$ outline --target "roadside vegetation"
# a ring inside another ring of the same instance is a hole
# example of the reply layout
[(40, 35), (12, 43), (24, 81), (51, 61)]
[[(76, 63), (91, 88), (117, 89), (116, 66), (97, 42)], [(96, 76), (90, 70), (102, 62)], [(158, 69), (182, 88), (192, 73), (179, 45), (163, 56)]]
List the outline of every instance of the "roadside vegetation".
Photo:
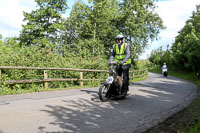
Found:
[[(14, 41), (13, 44), (15, 45), (10, 45), (6, 46), (5, 44), (0, 45), (0, 56), (1, 54), (0, 62), (1, 66), (15, 66), (38, 67), (49, 67), (72, 68), (91, 69), (104, 70), (108, 70), (107, 63), (108, 59), (103, 55), (95, 56), (96, 57), (90, 56), (90, 60), (82, 58), (70, 53), (66, 56), (64, 56), (54, 52), (47, 48), (40, 48), (33, 46), (25, 47), (17, 47), (18, 43)], [(0, 95), (17, 94), (25, 93), (29, 92), (52, 91), (56, 90), (71, 89), (80, 88), (80, 81), (67, 81), (63, 82), (53, 82), (49, 83), (49, 88), (44, 88), (44, 83), (39, 83), (19, 84), (11, 85), (1, 84), (0, 89)], [(43, 70), (20, 70), (14, 69), (10, 70), (6, 69), (1, 69), (1, 81), (8, 80), (13, 80), (36, 79), (43, 79)], [(67, 71), (57, 70), (48, 71), (48, 78), (80, 78), (80, 72)], [(87, 74), (85, 71), (84, 76), (85, 79), (93, 79), (91, 78), (100, 79), (105, 79), (107, 75), (106, 73), (88, 72)], [(83, 87), (95, 87), (99, 86), (102, 81), (85, 81)], [(131, 70), (145, 69), (148, 67), (141, 67), (141, 63), (137, 63), (135, 60), (135, 64)], [(145, 79), (148, 76), (146, 75), (142, 78), (135, 78), (132, 82)]]
[[(20, 33), (19, 37), (3, 38), (0, 34), (0, 66), (14, 66), (37, 67), (56, 67), (90, 69), (96, 69), (107, 70), (107, 62), (109, 58), (113, 44), (115, 44), (115, 35), (122, 34), (126, 37), (125, 40), (130, 46), (132, 63), (135, 67), (132, 69), (138, 69), (135, 64), (138, 57), (143, 51), (146, 46), (148, 46), (150, 41), (156, 39), (161, 29), (164, 29), (162, 20), (155, 11), (156, 5), (155, 6), (156, 0), (149, 0), (143, 1), (133, 0), (89, 0), (89, 4), (86, 4), (80, 0), (76, 2), (72, 8), (69, 16), (65, 17), (63, 15), (68, 8), (68, 4), (66, 0), (35, 0), (37, 7), (31, 13), (24, 12), (24, 24)], [(43, 79), (43, 72), (40, 70), (1, 70), (1, 80), (36, 79)], [(35, 83), (31, 84), (8, 85), (1, 84), (0, 89), (0, 95), (9, 94), (41, 91), (45, 90), (42, 84)], [(80, 78), (80, 72), (61, 71), (48, 71), (48, 78)], [(69, 81), (67, 82), (57, 82), (49, 83), (49, 88), (72, 88), (79, 85), (80, 81)], [(84, 78), (105, 78), (107, 74), (95, 73), (84, 73)], [(84, 82), (84, 86), (98, 86), (101, 82)]]
[[(158, 72), (157, 67), (161, 67), (165, 61), (169, 68), (169, 75), (180, 77), (190, 81), (199, 86), (196, 74), (200, 72), (200, 10), (199, 4), (186, 23), (179, 33), (171, 47), (168, 46), (167, 50), (163, 51), (161, 46), (158, 50), (153, 50), (149, 58), (150, 63), (147, 61), (137, 61), (138, 57), (153, 40), (157, 39), (160, 30), (165, 29), (162, 20), (155, 11), (156, 5), (156, 0), (89, 0), (89, 4), (87, 5), (81, 1), (76, 2), (72, 9), (69, 17), (66, 18), (62, 16), (68, 8), (66, 0), (34, 0), (37, 4), (37, 8), (33, 11), (29, 13), (24, 12), (24, 24), (20, 33), (19, 37), (3, 38), (0, 34), (0, 66), (15, 66), (38, 67), (60, 67), (71, 68), (96, 69), (107, 70), (106, 65), (110, 55), (110, 51), (115, 43), (114, 37), (119, 34), (124, 34), (126, 41), (130, 46), (133, 69), (141, 69), (149, 66), (151, 71)], [(191, 106), (169, 119), (169, 123), (162, 128), (162, 131), (190, 133), (196, 133), (200, 132), (199, 128), (200, 118), (199, 109), (200, 101), (199, 96)], [(0, 84), (0, 95), (42, 91), (62, 89), (73, 88), (79, 88), (80, 81), (70, 81), (68, 82), (56, 82), (50, 83), (48, 89), (44, 89), (43, 84), (28, 84), (10, 85)], [(36, 79), (43, 79), (42, 71), (38, 70), (1, 70), (1, 80)], [(77, 78), (81, 75), (77, 72), (53, 71), (48, 73), (48, 77), (61, 78)], [(107, 76), (100, 73), (86, 73), (83, 78), (104, 78)], [(85, 87), (90, 86), (98, 86), (101, 82), (91, 82), (84, 83)], [(145, 77), (137, 80), (143, 80)]]
[[(147, 131), (147, 133), (188, 133), (199, 133), (200, 131), (200, 90), (200, 81), (194, 73), (186, 72), (180, 72), (174, 71), (169, 68), (169, 72), (168, 70), (169, 76), (179, 77), (178, 78), (184, 79), (193, 83), (198, 86), (197, 94), (197, 98), (194, 100), (192, 104), (185, 109), (181, 111), (169, 118), (165, 121), (157, 126)], [(160, 66), (150, 65), (152, 67), (148, 70), (151, 72), (157, 73), (160, 74), (162, 73), (161, 68)]]
[[(177, 33), (179, 33), (171, 47), (168, 46), (166, 51), (162, 50), (162, 47), (156, 50), (152, 51), (152, 52), (149, 58), (150, 64), (149, 70), (153, 72), (160, 73), (161, 73), (161, 68), (164, 62), (166, 63), (169, 69), (168, 73), (172, 76), (178, 77), (192, 82), (198, 86), (199, 89), (200, 87), (200, 79), (198, 78), (198, 74), (200, 74), (200, 53), (199, 55), (200, 47), (200, 5), (196, 5), (196, 11), (193, 11), (193, 12), (190, 18), (186, 21), (185, 26)], [(181, 112), (177, 114), (153, 130), (152, 133), (157, 132), (162, 132), (171, 133), (173, 132), (178, 133), (182, 132), (183, 133), (199, 133), (200, 131), (200, 91), (198, 88), (198, 96), (194, 102), (187, 108)]]

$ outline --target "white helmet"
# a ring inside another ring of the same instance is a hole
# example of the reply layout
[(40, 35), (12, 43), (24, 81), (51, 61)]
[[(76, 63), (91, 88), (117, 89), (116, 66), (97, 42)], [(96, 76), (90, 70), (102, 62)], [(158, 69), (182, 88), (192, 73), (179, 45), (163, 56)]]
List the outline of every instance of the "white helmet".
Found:
[(115, 39), (117, 40), (120, 39), (118, 40), (123, 40), (124, 38), (124, 36), (120, 34), (116, 36)]
[(166, 65), (165, 61), (164, 64), (165, 65)]

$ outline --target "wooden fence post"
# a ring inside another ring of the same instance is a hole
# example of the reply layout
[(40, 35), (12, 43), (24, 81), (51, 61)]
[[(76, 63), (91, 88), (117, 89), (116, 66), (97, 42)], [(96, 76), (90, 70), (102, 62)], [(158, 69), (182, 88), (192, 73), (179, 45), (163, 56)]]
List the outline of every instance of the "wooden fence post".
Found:
[[(47, 79), (48, 79), (48, 75), (47, 70), (44, 70), (44, 80)], [(47, 88), (48, 88), (48, 82), (44, 82), (44, 87)]]
[[(83, 79), (83, 72), (80, 72), (80, 79), (82, 80)], [(80, 86), (83, 86), (83, 81), (82, 81), (80, 82)]]

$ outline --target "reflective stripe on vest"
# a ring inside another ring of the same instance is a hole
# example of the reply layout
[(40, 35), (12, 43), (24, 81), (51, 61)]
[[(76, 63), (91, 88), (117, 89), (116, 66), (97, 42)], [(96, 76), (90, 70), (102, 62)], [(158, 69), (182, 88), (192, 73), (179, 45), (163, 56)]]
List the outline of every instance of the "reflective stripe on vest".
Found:
[[(118, 44), (114, 44), (113, 48), (115, 52), (115, 61), (121, 62), (121, 60), (122, 62), (126, 55), (125, 51), (127, 46), (126, 42), (125, 44), (124, 42), (121, 46), (120, 51), (119, 48)], [(122, 65), (131, 64), (131, 60), (132, 59), (128, 58), (127, 62)]]

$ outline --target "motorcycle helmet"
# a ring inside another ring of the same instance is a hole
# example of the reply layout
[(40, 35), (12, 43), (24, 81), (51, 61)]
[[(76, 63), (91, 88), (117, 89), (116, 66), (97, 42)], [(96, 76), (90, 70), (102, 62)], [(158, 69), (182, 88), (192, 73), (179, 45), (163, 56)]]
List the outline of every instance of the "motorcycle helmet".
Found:
[(123, 43), (124, 36), (120, 34), (116, 36), (115, 39), (117, 43), (117, 40), (122, 40)]
[(124, 36), (120, 34), (118, 35), (117, 35), (115, 39), (117, 40), (120, 39), (118, 40), (123, 40), (124, 38)]

